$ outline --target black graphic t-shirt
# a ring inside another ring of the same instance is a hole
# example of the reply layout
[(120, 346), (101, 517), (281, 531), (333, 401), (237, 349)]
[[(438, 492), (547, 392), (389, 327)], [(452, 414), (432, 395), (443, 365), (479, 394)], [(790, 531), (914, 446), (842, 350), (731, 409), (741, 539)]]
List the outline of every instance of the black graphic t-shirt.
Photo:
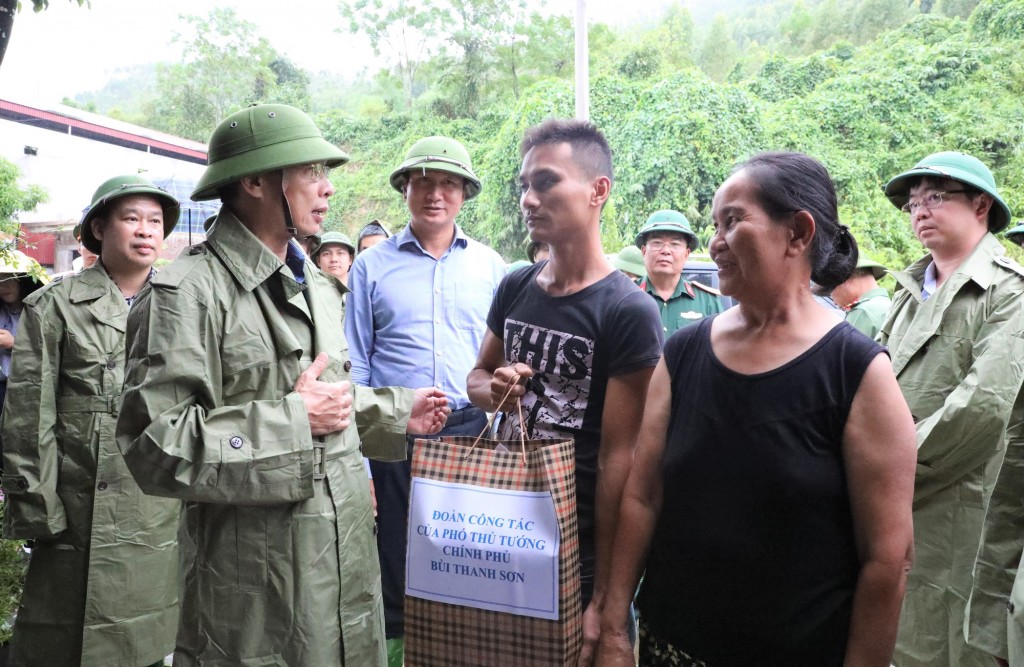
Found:
[[(606, 390), (609, 378), (657, 365), (664, 339), (657, 304), (618, 270), (578, 292), (567, 296), (550, 296), (538, 287), (535, 278), (546, 262), (540, 262), (529, 268), (510, 273), (499, 285), (488, 316), (488, 328), (503, 341), (506, 363), (524, 362), (536, 371), (521, 404), (528, 438), (575, 438), (577, 497), (582, 576), (586, 587), (594, 571), (594, 506), (597, 462)], [(503, 422), (499, 438), (519, 439), (519, 415), (513, 410)]]

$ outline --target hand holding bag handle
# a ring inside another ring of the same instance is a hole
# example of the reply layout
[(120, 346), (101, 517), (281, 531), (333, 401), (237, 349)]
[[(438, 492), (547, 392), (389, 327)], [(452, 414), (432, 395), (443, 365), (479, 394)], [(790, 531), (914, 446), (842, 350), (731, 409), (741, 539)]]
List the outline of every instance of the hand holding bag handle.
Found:
[[(521, 426), (520, 431), (520, 435), (522, 459), (522, 466), (526, 467), (527, 461), (525, 447), (525, 431), (521, 404), (521, 400), (517, 396), (516, 401), (516, 405)], [(498, 411), (494, 411), (488, 420), (484, 428), (476, 438), (471, 446), (463, 457), (465, 461), (476, 447), (483, 435), (489, 431), (492, 426)], [(512, 378), (507, 391), (500, 401), (499, 406), (502, 405), (509, 396), (512, 390), (516, 385), (521, 377), (520, 373), (512, 376)]]

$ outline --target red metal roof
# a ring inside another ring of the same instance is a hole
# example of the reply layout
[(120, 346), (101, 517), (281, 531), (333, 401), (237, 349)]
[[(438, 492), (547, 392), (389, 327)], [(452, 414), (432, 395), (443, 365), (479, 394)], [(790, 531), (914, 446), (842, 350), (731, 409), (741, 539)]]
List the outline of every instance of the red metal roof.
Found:
[(72, 135), (85, 136), (102, 141), (106, 138), (109, 142), (142, 150), (147, 150), (163, 155), (176, 157), (200, 164), (206, 164), (207, 152), (163, 141), (143, 135), (114, 129), (103, 125), (82, 120), (54, 112), (38, 109), (18, 103), (0, 99), (0, 118), (7, 118), (20, 122), (25, 122), (33, 119), (41, 121), (40, 126), (62, 131)]

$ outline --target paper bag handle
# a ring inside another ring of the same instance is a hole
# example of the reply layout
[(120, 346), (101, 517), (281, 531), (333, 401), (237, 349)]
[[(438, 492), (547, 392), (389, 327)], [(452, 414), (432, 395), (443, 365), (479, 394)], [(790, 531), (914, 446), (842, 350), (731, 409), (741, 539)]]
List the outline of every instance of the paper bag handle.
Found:
[[(526, 466), (525, 437), (525, 427), (522, 413), (521, 400), (517, 396), (516, 403), (520, 424), (520, 435), (521, 445), (522, 465)], [(476, 438), (472, 445), (463, 458), (465, 460), (475, 448), (483, 436), (492, 426), (498, 411), (494, 411), (488, 420), (484, 428)], [(503, 404), (508, 397), (520, 378), (521, 374), (514, 374), (511, 379), (507, 390), (498, 405)]]

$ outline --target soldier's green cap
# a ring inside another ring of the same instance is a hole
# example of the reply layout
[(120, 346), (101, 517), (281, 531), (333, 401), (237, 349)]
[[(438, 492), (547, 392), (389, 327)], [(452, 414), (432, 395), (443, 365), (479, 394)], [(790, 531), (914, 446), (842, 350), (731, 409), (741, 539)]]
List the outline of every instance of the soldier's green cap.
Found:
[(507, 266), (507, 274), (517, 270), (532, 266), (533, 265), (530, 261), (526, 260), (517, 260)]
[(1008, 237), (1019, 236), (1024, 235), (1024, 220), (1004, 233)]
[(315, 258), (324, 247), (331, 244), (340, 245), (347, 248), (354, 258), (355, 252), (355, 247), (350, 238), (344, 233), (337, 231), (330, 231), (319, 235), (318, 240), (310, 254)]
[(412, 170), (427, 170), (442, 171), (458, 175), (466, 180), (465, 199), (470, 200), (482, 190), (481, 180), (473, 172), (469, 154), (465, 147), (457, 140), (441, 136), (431, 136), (418, 141), (409, 149), (403, 162), (391, 174), (389, 181), (394, 190), (402, 192), (406, 181), (406, 173)]
[(641, 276), (646, 273), (646, 268), (643, 261), (643, 254), (637, 246), (631, 245), (623, 248), (615, 255), (611, 257), (611, 263), (616, 269), (630, 273), (634, 275)]
[(882, 279), (887, 272), (886, 267), (879, 263), (869, 259), (861, 255), (858, 259), (856, 266), (856, 269), (870, 269), (873, 276), (876, 280)]
[(164, 239), (169, 235), (177, 223), (180, 215), (180, 205), (176, 198), (146, 179), (136, 175), (125, 175), (111, 178), (102, 183), (94, 193), (92, 202), (83, 215), (80, 225), (80, 243), (98, 256), (101, 252), (101, 242), (94, 236), (91, 223), (93, 219), (100, 215), (108, 204), (127, 196), (151, 196), (159, 202), (163, 212)]
[(331, 168), (348, 162), (349, 157), (340, 149), (326, 141), (309, 116), (297, 108), (280, 104), (253, 105), (229, 116), (215, 128), (209, 142), (208, 165), (191, 196), (196, 202), (218, 198), (218, 189), (243, 177), (305, 164), (324, 163)]
[(1009, 208), (998, 192), (992, 172), (977, 158), (961, 152), (947, 151), (930, 155), (917, 163), (913, 168), (894, 177), (884, 187), (884, 192), (894, 206), (901, 209), (908, 201), (911, 183), (923, 177), (938, 178), (949, 178), (966, 184), (985, 192), (993, 198), (994, 203), (989, 212), (988, 223), (989, 230), (994, 233), (1000, 231), (1009, 225), (1011, 216)]
[(698, 244), (698, 239), (685, 215), (675, 210), (660, 210), (653, 213), (648, 219), (637, 235), (635, 241), (637, 248), (642, 247), (646, 241), (646, 235), (653, 232), (676, 232), (686, 236), (689, 249), (694, 251)]

